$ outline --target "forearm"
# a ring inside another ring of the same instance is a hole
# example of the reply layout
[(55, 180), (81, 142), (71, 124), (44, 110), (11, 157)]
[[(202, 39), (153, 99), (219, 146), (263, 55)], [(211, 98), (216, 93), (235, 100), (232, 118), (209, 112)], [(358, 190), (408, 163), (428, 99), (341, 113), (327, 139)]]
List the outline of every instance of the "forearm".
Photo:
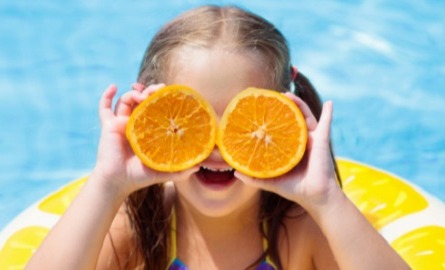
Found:
[(327, 239), (333, 253), (336, 259), (340, 269), (377, 269), (381, 270), (388, 269), (394, 270), (403, 269), (409, 269), (408, 266), (386, 241), (371, 225), (362, 214), (355, 206), (344, 194), (341, 190), (333, 192), (330, 196), (329, 199), (311, 210), (311, 214), (321, 229)]
[(78, 195), (66, 212), (55, 226), (50, 232), (29, 263), (26, 269), (94, 269), (100, 251), (105, 237), (113, 220), (125, 197), (117, 194), (113, 187), (108, 187), (97, 180), (93, 174)]

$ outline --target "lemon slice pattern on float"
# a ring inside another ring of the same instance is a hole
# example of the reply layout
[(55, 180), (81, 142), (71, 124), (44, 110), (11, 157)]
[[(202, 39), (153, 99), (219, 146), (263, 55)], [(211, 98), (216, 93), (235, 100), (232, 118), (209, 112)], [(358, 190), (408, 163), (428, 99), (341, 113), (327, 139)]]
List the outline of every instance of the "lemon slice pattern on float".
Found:
[(0, 270), (11, 270), (24, 269), (27, 263), (35, 251), (44, 239), (52, 226), (56, 223), (59, 218), (65, 211), (79, 191), (86, 180), (86, 177), (75, 180), (63, 187), (58, 191), (51, 194), (36, 204), (31, 206), (10, 223), (0, 234)]
[(365, 166), (361, 166), (351, 161), (339, 160), (339, 168), (342, 178), (344, 191), (374, 226), (378, 230), (395, 220), (402, 217), (424, 209), (428, 206), (427, 200), (412, 187), (408, 185), (403, 181), (385, 172)]
[(411, 183), (389, 173), (354, 161), (338, 159), (340, 173), (343, 180), (343, 188), (346, 194), (362, 212), (376, 229), (381, 233), (390, 244), (414, 270), (421, 269), (435, 270), (445, 269), (445, 204)]

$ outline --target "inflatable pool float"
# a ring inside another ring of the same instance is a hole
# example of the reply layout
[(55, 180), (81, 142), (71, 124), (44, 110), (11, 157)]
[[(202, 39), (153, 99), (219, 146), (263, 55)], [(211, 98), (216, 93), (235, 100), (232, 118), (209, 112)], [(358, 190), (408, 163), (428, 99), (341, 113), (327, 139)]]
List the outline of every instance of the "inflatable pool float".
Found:
[[(409, 182), (387, 172), (359, 163), (339, 158), (338, 163), (343, 182), (343, 188), (347, 195), (358, 207), (373, 225), (385, 238), (391, 245), (407, 262), (414, 269), (426, 269), (430, 270), (445, 269), (445, 204)], [(0, 269), (4, 270), (13, 269), (24, 269), (27, 262), (51, 228), (69, 205), (80, 189), (87, 177), (82, 177), (72, 182), (28, 208), (3, 229), (0, 235)]]

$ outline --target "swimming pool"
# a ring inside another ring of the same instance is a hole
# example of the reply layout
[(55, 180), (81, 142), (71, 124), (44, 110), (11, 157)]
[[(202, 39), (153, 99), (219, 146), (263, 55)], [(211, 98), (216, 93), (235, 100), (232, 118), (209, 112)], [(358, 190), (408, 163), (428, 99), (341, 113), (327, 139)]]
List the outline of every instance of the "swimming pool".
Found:
[[(182, 11), (204, 3), (235, 3), (229, 1), (170, 0), (162, 1), (134, 1), (130, 4), (125, 1), (66, 1), (57, 4), (53, 1), (24, 2), (8, 0), (0, 2), (0, 87), (1, 91), (0, 124), (0, 228), (29, 205), (58, 187), (77, 177), (88, 173), (94, 165), (100, 127), (97, 115), (97, 102), (103, 89), (113, 81), (123, 91), (134, 81), (143, 52), (152, 35), (162, 24)], [(320, 1), (315, 4), (293, 1), (256, 1), (238, 0), (236, 4), (261, 14), (276, 24), (288, 38), (292, 49), (294, 64), (310, 77), (324, 99), (333, 99), (335, 107), (333, 138), (337, 155), (367, 163), (384, 169), (408, 179), (445, 201), (445, 127), (443, 120), (445, 109), (445, 21), (443, 14), (445, 3), (433, 0), (420, 2), (402, 1), (393, 2), (385, 1)]]

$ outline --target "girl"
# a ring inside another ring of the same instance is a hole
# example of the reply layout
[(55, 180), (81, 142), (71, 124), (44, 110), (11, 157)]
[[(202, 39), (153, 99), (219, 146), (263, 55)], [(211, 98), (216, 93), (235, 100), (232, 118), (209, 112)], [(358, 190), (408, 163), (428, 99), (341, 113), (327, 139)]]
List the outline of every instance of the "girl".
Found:
[[(262, 18), (235, 7), (206, 6), (185, 13), (168, 24), (154, 37), (145, 54), (138, 79), (132, 90), (122, 95), (113, 112), (112, 102), (117, 90), (113, 84), (103, 93), (99, 107), (102, 130), (96, 165), (89, 179), (71, 206), (47, 237), (28, 265), (29, 269), (280, 269), (409, 269), (405, 263), (373, 228), (342, 192), (329, 137), (333, 103), (327, 102), (323, 105), (308, 80), (291, 65), (286, 40), (276, 28)], [(283, 92), (299, 106), (307, 121), (309, 140), (304, 160), (290, 172), (271, 181), (254, 179), (235, 171), (225, 163), (216, 147), (210, 156), (198, 166), (178, 173), (160, 173), (147, 168), (135, 157), (125, 137), (125, 126), (133, 108), (160, 87), (161, 83), (187, 85), (197, 90), (209, 101), (219, 117), (228, 103), (238, 92), (248, 87), (274, 89)], [(295, 93), (288, 93), (292, 87)]]

